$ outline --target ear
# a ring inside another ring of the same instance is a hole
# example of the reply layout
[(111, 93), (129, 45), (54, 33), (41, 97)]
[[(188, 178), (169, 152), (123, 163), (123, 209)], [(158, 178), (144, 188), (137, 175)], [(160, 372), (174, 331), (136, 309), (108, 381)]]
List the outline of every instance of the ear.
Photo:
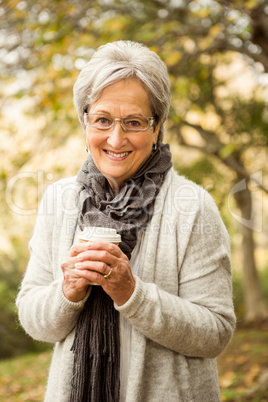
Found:
[(86, 112), (84, 112), (83, 116), (83, 120), (85, 127), (87, 127), (88, 121), (88, 117)]
[(153, 134), (153, 141), (155, 145), (157, 142), (160, 129), (161, 125), (161, 122), (159, 122), (155, 128)]

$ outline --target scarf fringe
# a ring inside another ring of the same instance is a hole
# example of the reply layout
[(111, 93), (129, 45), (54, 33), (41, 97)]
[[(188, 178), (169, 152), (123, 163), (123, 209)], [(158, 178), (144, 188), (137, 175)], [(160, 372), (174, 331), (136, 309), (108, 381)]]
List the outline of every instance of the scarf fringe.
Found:
[(119, 320), (119, 313), (114, 309), (112, 299), (98, 286), (93, 286), (91, 293), (78, 320), (76, 334), (80, 335), (75, 337), (71, 350), (74, 354), (74, 363), (73, 376), (71, 386), (70, 402), (119, 402), (120, 382), (119, 374), (120, 356)]

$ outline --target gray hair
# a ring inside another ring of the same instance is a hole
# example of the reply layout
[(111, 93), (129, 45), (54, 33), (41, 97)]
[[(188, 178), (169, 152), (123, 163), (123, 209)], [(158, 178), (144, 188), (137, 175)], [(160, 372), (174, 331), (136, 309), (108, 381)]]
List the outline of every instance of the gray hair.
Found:
[(102, 92), (106, 87), (124, 79), (130, 78), (134, 78), (140, 81), (144, 86), (148, 94), (156, 124), (161, 121), (161, 126), (158, 138), (162, 142), (163, 134), (163, 124), (168, 115), (170, 106), (170, 83), (166, 64), (160, 58), (157, 54), (142, 44), (134, 42), (121, 40), (109, 43), (98, 48), (91, 59), (81, 71), (76, 81), (73, 89), (74, 99), (74, 104), (82, 127), (85, 130), (83, 115), (85, 111), (89, 110), (91, 104), (99, 98)]

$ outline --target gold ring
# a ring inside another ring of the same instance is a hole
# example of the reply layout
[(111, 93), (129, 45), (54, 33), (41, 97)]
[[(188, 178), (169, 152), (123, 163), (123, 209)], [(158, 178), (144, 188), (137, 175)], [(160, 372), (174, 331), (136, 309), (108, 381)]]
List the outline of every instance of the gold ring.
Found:
[(113, 269), (110, 269), (109, 273), (105, 275), (103, 275), (105, 279), (108, 279), (111, 274), (112, 270)]

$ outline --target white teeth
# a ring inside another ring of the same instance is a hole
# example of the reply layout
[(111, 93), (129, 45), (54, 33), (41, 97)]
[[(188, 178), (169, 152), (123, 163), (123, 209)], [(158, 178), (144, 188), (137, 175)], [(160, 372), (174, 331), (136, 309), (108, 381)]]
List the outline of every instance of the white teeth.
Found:
[(107, 154), (108, 154), (114, 157), (120, 158), (128, 155), (130, 152), (126, 152), (118, 154), (116, 153), (114, 153), (110, 151), (106, 150)]

